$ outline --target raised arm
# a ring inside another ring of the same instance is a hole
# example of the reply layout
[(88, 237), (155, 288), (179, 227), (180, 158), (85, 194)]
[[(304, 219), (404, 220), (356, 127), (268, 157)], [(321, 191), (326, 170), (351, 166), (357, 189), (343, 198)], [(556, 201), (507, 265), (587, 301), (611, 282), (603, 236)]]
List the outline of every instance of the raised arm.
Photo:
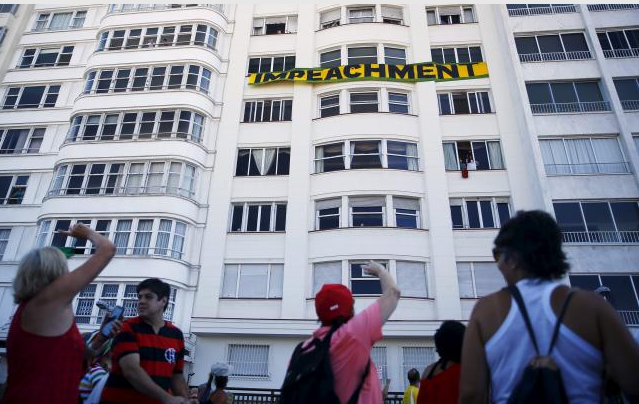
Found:
[(400, 290), (389, 272), (380, 264), (372, 260), (367, 264), (361, 267), (369, 274), (379, 277), (381, 285), (382, 294), (378, 300), (380, 306), (381, 318), (381, 323), (384, 324), (389, 318), (396, 308), (398, 304), (400, 296)]

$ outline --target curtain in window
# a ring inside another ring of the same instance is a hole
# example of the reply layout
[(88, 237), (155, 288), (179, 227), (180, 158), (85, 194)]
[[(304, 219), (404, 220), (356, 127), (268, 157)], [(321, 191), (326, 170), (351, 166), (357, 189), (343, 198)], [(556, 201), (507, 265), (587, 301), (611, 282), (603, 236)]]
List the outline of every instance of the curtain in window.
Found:
[(237, 297), (248, 298), (267, 298), (267, 288), (268, 264), (245, 264), (241, 266), (240, 273), (239, 293)]
[(504, 169), (504, 165), (503, 158), (501, 153), (500, 142), (496, 141), (489, 141), (487, 143), (489, 156), (491, 164), (491, 169)]
[(563, 140), (540, 140), (540, 147), (547, 174), (553, 175), (560, 174), (570, 174), (571, 170), (570, 169), (568, 158), (565, 151)]
[(397, 284), (402, 292), (402, 296), (419, 297), (427, 297), (427, 285), (426, 274), (424, 266), (424, 263), (412, 262), (407, 262), (397, 261), (397, 265), (396, 269), (397, 275)]
[(403, 209), (419, 211), (420, 210), (419, 205), (419, 200), (417, 199), (411, 198), (393, 197), (393, 205), (395, 209)]
[(155, 254), (166, 255), (169, 243), (170, 234), (172, 226), (172, 220), (161, 219), (160, 221), (157, 238), (156, 237)]
[(263, 175), (265, 171), (262, 168), (262, 164), (264, 153), (265, 152), (261, 149), (252, 149), (251, 152), (251, 158), (256, 167), (260, 170), (260, 174)]
[(53, 30), (58, 29), (63, 29), (68, 28), (71, 20), (72, 14), (73, 13), (57, 13), (53, 15), (49, 28), (49, 29)]
[(461, 298), (474, 298), (473, 284), (471, 270), (471, 264), (468, 262), (457, 262), (456, 265), (457, 269), (457, 273), (459, 288), (459, 293)]
[(322, 146), (319, 146), (315, 147), (315, 159), (316, 157), (315, 166), (315, 171), (316, 173), (320, 173), (324, 171), (324, 161), (322, 160), (324, 156), (324, 150)]
[(324, 284), (338, 284), (342, 283), (342, 266), (340, 261), (335, 262), (314, 263), (313, 280), (313, 295), (314, 297)]
[(435, 10), (427, 10), (427, 25), (437, 25), (436, 16)]
[(372, 361), (375, 365), (378, 377), (380, 377), (380, 382), (384, 382), (388, 378), (387, 367), (387, 360), (386, 347), (382, 347), (374, 346), (371, 351), (371, 357)]
[(336, 20), (340, 20), (341, 15), (341, 11), (339, 7), (336, 9), (330, 10), (325, 12), (320, 15), (320, 23), (322, 24), (327, 22)]
[(321, 210), (335, 208), (340, 208), (341, 206), (341, 198), (336, 198), (334, 199), (329, 199), (317, 201), (315, 203), (315, 207), (317, 211)]
[(269, 284), (269, 291), (268, 298), (281, 298), (283, 291), (283, 265), (279, 264), (277, 265), (271, 265)]
[(443, 143), (444, 154), (445, 160), (445, 170), (459, 170), (457, 159), (455, 147), (455, 143)]
[(288, 19), (287, 32), (297, 32), (298, 24), (298, 18), (295, 16), (289, 16)]
[(223, 282), (222, 291), (222, 297), (236, 297), (236, 291), (238, 272), (238, 265), (226, 264), (224, 270)]
[(182, 255), (186, 230), (186, 224), (181, 222), (176, 222), (175, 233), (173, 239), (172, 252), (171, 256), (177, 259), (181, 259)]
[(566, 148), (572, 167), (573, 173), (583, 174), (586, 173), (593, 173), (597, 172), (595, 157), (591, 147), (590, 139), (566, 139), (565, 142)]
[(408, 157), (407, 161), (408, 165), (408, 170), (417, 171), (419, 167), (418, 166), (418, 160), (417, 156), (418, 154), (417, 148), (417, 144), (413, 143), (405, 143), (406, 147), (406, 152), (408, 156), (415, 156), (413, 157)]
[(135, 241), (134, 244), (133, 255), (143, 255), (148, 254), (148, 248), (150, 245), (152, 226), (153, 228), (153, 220), (139, 220), (137, 228)]
[(393, 19), (402, 20), (402, 9), (397, 7), (381, 6), (381, 13), (383, 17), (388, 17)]
[(385, 207), (385, 197), (378, 197), (372, 196), (370, 197), (353, 197), (349, 198), (349, 206), (354, 207)]
[(126, 254), (127, 244), (128, 246), (129, 234), (131, 228), (132, 220), (119, 220), (117, 224), (114, 242), (116, 249), (116, 254)]
[(475, 284), (478, 297), (483, 297), (500, 289), (506, 285), (502, 275), (497, 267), (496, 263), (482, 262), (484, 263), (473, 263), (475, 276)]
[(623, 155), (618, 142), (616, 138), (591, 138), (593, 148), (596, 155), (599, 170), (597, 171), (604, 173), (614, 173), (627, 172), (627, 169), (624, 163)]
[(262, 171), (261, 170), (261, 175), (265, 175), (268, 173), (275, 161), (276, 151), (276, 149), (265, 149), (264, 158), (264, 167)]

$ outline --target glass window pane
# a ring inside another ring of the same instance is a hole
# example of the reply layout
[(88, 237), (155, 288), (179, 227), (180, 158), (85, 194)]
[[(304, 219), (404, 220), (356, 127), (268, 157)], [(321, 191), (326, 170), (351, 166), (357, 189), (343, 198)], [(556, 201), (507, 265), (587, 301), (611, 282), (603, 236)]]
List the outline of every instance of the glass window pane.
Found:
[(584, 35), (581, 33), (572, 33), (570, 34), (562, 34), (561, 36), (564, 46), (566, 52), (583, 51), (589, 51)]
[(635, 293), (633, 289), (630, 276), (624, 275), (602, 275), (601, 278), (602, 286), (610, 287), (610, 300), (612, 305), (618, 310), (629, 310), (634, 311), (639, 310), (639, 307)]
[(584, 82), (580, 83), (575, 83), (575, 85), (580, 102), (592, 102), (603, 101), (603, 98), (597, 82)]
[(583, 202), (581, 203), (587, 227), (589, 231), (615, 231), (615, 228), (608, 203), (604, 202)]
[(547, 83), (527, 83), (526, 86), (528, 96), (530, 104), (545, 104), (553, 102), (549, 87)]
[(553, 98), (554, 96), (555, 103), (571, 103), (578, 102), (578, 100), (572, 83), (551, 83), (550, 85), (552, 90)]
[(554, 203), (553, 205), (558, 225), (563, 232), (581, 232), (586, 230), (581, 213), (579, 203)]
[(468, 216), (468, 224), (469, 228), (480, 228), (480, 223), (479, 216), (478, 205), (477, 201), (466, 201), (467, 212)]
[(537, 39), (541, 53), (563, 52), (563, 50), (560, 39), (559, 40), (559, 35), (538, 35)]

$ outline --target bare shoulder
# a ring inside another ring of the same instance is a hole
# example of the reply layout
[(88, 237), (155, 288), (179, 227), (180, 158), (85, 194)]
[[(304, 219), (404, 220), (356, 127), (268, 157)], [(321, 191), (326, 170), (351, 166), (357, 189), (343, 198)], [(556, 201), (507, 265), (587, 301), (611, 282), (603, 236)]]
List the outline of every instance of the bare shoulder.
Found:
[(507, 316), (510, 309), (511, 301), (511, 296), (509, 292), (505, 290), (501, 290), (490, 294), (478, 300), (473, 310), (471, 317), (471, 322), (475, 322), (479, 330), (483, 342), (488, 341), (497, 331)]

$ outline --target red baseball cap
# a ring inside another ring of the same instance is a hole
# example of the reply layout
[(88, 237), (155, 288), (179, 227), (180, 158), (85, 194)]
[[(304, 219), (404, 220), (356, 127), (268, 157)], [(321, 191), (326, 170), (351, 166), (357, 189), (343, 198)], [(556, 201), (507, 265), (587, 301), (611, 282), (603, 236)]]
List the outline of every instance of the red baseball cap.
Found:
[(323, 325), (329, 325), (335, 319), (339, 317), (343, 317), (347, 319), (351, 317), (353, 312), (354, 300), (351, 291), (345, 286), (341, 284), (324, 284), (319, 292), (315, 295), (315, 306), (317, 315)]

